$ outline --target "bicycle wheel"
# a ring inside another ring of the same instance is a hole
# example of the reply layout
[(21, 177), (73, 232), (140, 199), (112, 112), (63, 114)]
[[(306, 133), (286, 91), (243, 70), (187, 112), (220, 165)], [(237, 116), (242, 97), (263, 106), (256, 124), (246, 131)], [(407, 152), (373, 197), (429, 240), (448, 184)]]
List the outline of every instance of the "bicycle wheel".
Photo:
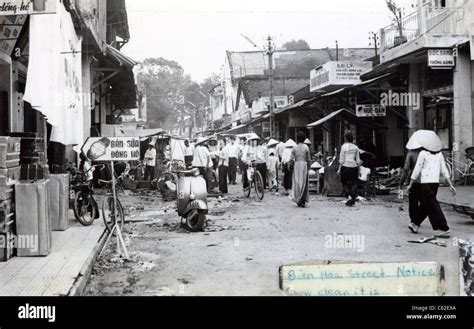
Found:
[(264, 197), (264, 186), (263, 179), (260, 173), (259, 172), (255, 172), (254, 178), (255, 186), (255, 191), (259, 200), (262, 200)]
[(95, 201), (92, 194), (81, 191), (78, 191), (76, 194), (73, 205), (73, 209), (75, 217), (83, 226), (90, 226), (94, 221), (96, 217), (96, 212)]
[(252, 182), (250, 181), (249, 180), (249, 184), (247, 188), (244, 188), (244, 196), (248, 198), (249, 197), (250, 197), (251, 190), (252, 186)]
[(113, 206), (113, 196), (109, 195), (104, 200), (102, 204), (102, 214), (105, 226), (110, 233), (114, 227), (116, 220), (121, 230), (124, 224), (124, 212), (123, 208), (119, 199), (116, 200), (117, 202), (116, 206), (117, 210), (117, 215)]

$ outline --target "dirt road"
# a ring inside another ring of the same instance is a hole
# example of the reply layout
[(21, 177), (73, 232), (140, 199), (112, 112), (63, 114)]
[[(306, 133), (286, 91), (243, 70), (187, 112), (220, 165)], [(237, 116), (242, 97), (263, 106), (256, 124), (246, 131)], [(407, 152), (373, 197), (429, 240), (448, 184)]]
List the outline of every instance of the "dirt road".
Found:
[[(203, 233), (189, 233), (180, 227), (174, 203), (164, 203), (158, 194), (151, 192), (121, 198), (133, 221), (127, 225), (126, 239), (132, 258), (126, 262), (114, 255), (114, 243), (96, 264), (85, 291), (86, 295), (172, 296), (219, 295), (231, 295), (273, 296), (286, 295), (279, 288), (278, 268), (282, 265), (318, 260), (379, 261), (387, 262), (404, 261), (439, 261), (456, 263), (453, 249), (427, 244), (419, 245), (406, 242), (415, 237), (408, 230), (408, 205), (393, 196), (361, 202), (355, 208), (346, 208), (339, 198), (329, 198), (313, 195), (309, 207), (305, 209), (298, 208), (286, 196), (277, 196), (267, 193), (262, 202), (257, 201), (254, 193), (249, 200), (242, 196), (241, 186), (230, 186), (230, 194), (222, 200), (210, 199), (209, 223)], [(474, 220), (445, 209), (454, 236), (465, 239), (474, 239)], [(353, 248), (327, 247), (327, 238), (341, 234), (360, 237), (364, 244)], [(421, 229), (418, 237), (432, 235), (430, 224), (426, 222)]]

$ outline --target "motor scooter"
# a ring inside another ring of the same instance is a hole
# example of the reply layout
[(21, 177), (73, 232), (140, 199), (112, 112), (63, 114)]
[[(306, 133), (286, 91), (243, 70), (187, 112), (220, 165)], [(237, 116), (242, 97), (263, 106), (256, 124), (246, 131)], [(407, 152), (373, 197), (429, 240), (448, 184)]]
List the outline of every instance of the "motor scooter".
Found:
[[(208, 212), (207, 191), (205, 179), (199, 175), (199, 169), (196, 168), (188, 170), (174, 172), (178, 175), (177, 192), (177, 211), (179, 216), (181, 216), (181, 223), (188, 231), (193, 232), (201, 231), (204, 226)], [(185, 225), (182, 224), (184, 219)]]

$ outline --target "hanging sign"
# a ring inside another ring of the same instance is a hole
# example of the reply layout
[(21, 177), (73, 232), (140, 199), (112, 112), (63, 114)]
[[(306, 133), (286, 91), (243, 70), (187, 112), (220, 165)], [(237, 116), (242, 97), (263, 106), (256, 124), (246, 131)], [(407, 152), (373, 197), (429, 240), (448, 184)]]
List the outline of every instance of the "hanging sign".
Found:
[(82, 152), (92, 161), (132, 161), (140, 159), (140, 142), (139, 138), (128, 137), (124, 138), (122, 137), (118, 138), (112, 137), (100, 137), (96, 138), (88, 138), (82, 148)]
[(430, 68), (437, 69), (447, 69), (451, 68), (455, 66), (454, 54), (452, 49), (430, 49), (432, 50), (428, 50), (428, 65)]
[(384, 106), (376, 104), (367, 104), (363, 105), (357, 105), (356, 108), (356, 113), (357, 117), (385, 117), (386, 115), (386, 109)]
[(24, 15), (33, 14), (40, 14), (55, 13), (57, 0), (11, 0), (7, 1), (0, 1), (0, 16)]

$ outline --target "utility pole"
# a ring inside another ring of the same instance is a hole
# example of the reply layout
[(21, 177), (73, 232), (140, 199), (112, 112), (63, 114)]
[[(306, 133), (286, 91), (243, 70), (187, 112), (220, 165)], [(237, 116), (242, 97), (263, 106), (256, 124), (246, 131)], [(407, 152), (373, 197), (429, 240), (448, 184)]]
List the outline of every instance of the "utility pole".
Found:
[(379, 35), (377, 33), (373, 32), (369, 32), (369, 46), (373, 45), (371, 44), (373, 43), (375, 51), (375, 56), (378, 56), (379, 37)]
[(275, 129), (274, 110), (274, 85), (273, 56), (275, 49), (271, 35), (270, 37), (269, 35), (267, 39), (268, 43), (266, 53), (268, 55), (268, 59), (269, 73), (268, 71), (269, 78), (270, 100), (270, 105), (269, 109), (270, 113), (270, 138), (274, 138)]
[(336, 61), (339, 61), (339, 49), (338, 42), (336, 39)]

